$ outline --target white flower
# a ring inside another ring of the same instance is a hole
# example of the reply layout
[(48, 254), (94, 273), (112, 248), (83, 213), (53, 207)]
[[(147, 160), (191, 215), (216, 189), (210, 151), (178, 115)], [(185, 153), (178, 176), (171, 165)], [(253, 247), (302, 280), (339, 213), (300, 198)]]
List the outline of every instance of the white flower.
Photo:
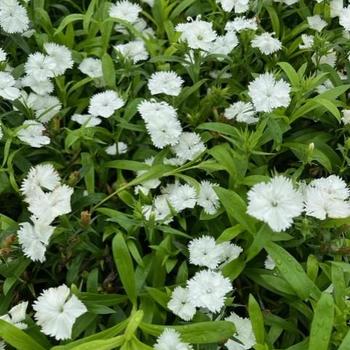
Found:
[(342, 110), (342, 113), (343, 115), (341, 119), (344, 124), (345, 125), (346, 125), (350, 124), (350, 110)]
[(34, 220), (34, 225), (28, 222), (20, 224), (20, 228), (17, 233), (19, 242), (21, 246), (25, 256), (29, 257), (33, 261), (38, 261), (42, 262), (45, 261), (45, 255), (46, 249), (49, 243), (50, 238), (52, 235), (55, 228), (42, 222), (39, 220)]
[(133, 40), (135, 41), (131, 41), (126, 44), (121, 44), (114, 46), (114, 49), (119, 52), (123, 56), (129, 59), (134, 63), (148, 59), (149, 55), (146, 49), (144, 42), (140, 40)]
[(5, 51), (1, 48), (0, 49), (0, 62), (2, 62), (6, 61), (7, 55)]
[(177, 96), (180, 94), (183, 82), (183, 79), (174, 72), (172, 71), (166, 71), (162, 72), (156, 72), (152, 74), (148, 82), (148, 87), (152, 95), (160, 94), (163, 93), (167, 95), (173, 96)]
[(112, 4), (109, 11), (109, 16), (115, 18), (119, 19), (133, 23), (137, 21), (139, 13), (142, 11), (142, 8), (138, 5), (127, 0), (121, 0), (123, 1), (119, 1), (115, 4)]
[(115, 143), (105, 148), (105, 150), (108, 155), (112, 155), (123, 154), (127, 152), (128, 151), (128, 147), (126, 143), (122, 142), (117, 142), (119, 143)]
[(327, 216), (331, 218), (345, 218), (350, 216), (350, 204), (348, 200), (350, 192), (345, 182), (339, 177), (335, 175), (331, 175), (331, 176), (314, 180), (305, 188), (305, 210), (307, 215), (315, 217), (321, 220), (325, 220)]
[[(152, 205), (144, 205), (142, 208), (142, 212), (146, 220), (150, 220), (151, 216), (154, 216), (155, 221), (161, 221), (165, 223), (166, 224), (170, 223), (172, 220), (172, 216), (170, 208), (168, 202), (168, 196), (166, 195), (159, 195), (154, 198)], [(140, 189), (143, 191), (144, 193), (144, 189)]]
[(0, 316), (0, 319), (10, 323), (16, 327), (23, 330), (27, 328), (27, 326), (23, 321), (25, 320), (26, 316), (26, 312), (28, 304), (28, 302), (21, 302), (10, 309), (8, 313), (4, 315)]
[(282, 44), (278, 39), (274, 38), (273, 37), (273, 33), (270, 33), (266, 32), (255, 36), (251, 43), (253, 48), (258, 48), (263, 54), (268, 55), (269, 55), (278, 51), (282, 49)]
[(343, 0), (331, 0), (330, 3), (330, 8), (331, 16), (332, 18), (340, 16), (343, 10)]
[(173, 145), (177, 144), (180, 136), (182, 132), (181, 124), (178, 120), (176, 110), (171, 106), (165, 102), (143, 101), (138, 106), (138, 110), (142, 117), (145, 122), (147, 130), (151, 137), (153, 144), (158, 148), (163, 148), (168, 145)]
[(56, 67), (56, 63), (54, 59), (41, 53), (37, 52), (29, 55), (26, 63), (25, 64), (24, 69), (27, 75), (33, 76), (38, 81), (46, 80), (55, 76), (54, 70)]
[(202, 236), (202, 237), (191, 240), (188, 246), (189, 251), (190, 255), (189, 260), (191, 264), (199, 266), (207, 267), (210, 269), (216, 269), (221, 262), (221, 254), (222, 252), (220, 247), (216, 243), (214, 238), (210, 236)]
[(60, 185), (51, 192), (46, 193), (41, 190), (36, 191), (30, 199), (29, 204), (28, 210), (36, 217), (48, 224), (50, 223), (57, 217), (71, 212), (70, 198), (73, 193), (73, 189), (66, 185)]
[(203, 152), (204, 152), (206, 148), (199, 135), (195, 133), (189, 132), (183, 132), (178, 139), (178, 143), (174, 146), (172, 148), (173, 151), (180, 160), (186, 161), (186, 160), (190, 161), (194, 159)]
[[(135, 192), (137, 195), (140, 191), (147, 195), (151, 189), (154, 189), (158, 187), (161, 183), (159, 179), (155, 178), (156, 179), (152, 179), (142, 182), (142, 184), (135, 187)], [(153, 165), (154, 157), (152, 157), (145, 160), (145, 163), (151, 167)], [(146, 171), (148, 170), (139, 170), (141, 171), (137, 171), (137, 176), (140, 176), (148, 172)]]
[(8, 100), (15, 100), (20, 97), (20, 91), (19, 89), (15, 87), (16, 81), (12, 76), (10, 73), (4, 72), (0, 72), (0, 97), (1, 97)]
[(216, 3), (220, 3), (223, 10), (227, 12), (231, 12), (233, 9), (235, 13), (242, 13), (248, 11), (249, 7), (249, 0), (215, 0), (218, 2)]
[(224, 320), (231, 322), (235, 325), (236, 331), (234, 336), (239, 342), (230, 339), (225, 345), (229, 350), (247, 350), (252, 348), (256, 344), (256, 340), (254, 334), (251, 321), (247, 318), (243, 318), (232, 312), (230, 316)]
[(267, 183), (260, 183), (253, 186), (248, 193), (248, 198), (249, 202), (247, 212), (252, 216), (266, 223), (275, 231), (284, 231), (292, 225), (293, 219), (301, 214), (303, 210), (303, 199), (302, 194), (293, 187), (291, 180), (283, 176), (276, 176)]
[(209, 51), (213, 43), (217, 36), (216, 32), (212, 29), (212, 23), (201, 20), (197, 18), (196, 20), (186, 23), (182, 23), (177, 25), (175, 29), (177, 32), (181, 32), (180, 40), (186, 41), (189, 47), (193, 49), (201, 49), (205, 51)]
[(11, 34), (16, 33), (23, 33), (28, 29), (29, 25), (29, 19), (25, 8), (16, 1), (6, 1), (2, 0), (0, 6), (0, 25), (4, 31)]
[(244, 250), (239, 246), (228, 242), (224, 242), (217, 245), (221, 251), (220, 258), (221, 263), (225, 264), (228, 263), (233, 260), (237, 259), (242, 252)]
[(280, 107), (288, 107), (291, 99), (289, 94), (291, 89), (289, 84), (283, 80), (276, 81), (271, 73), (264, 73), (257, 77), (254, 81), (250, 83), (248, 87), (249, 91), (248, 93), (251, 98), (255, 108), (259, 112), (270, 112), (274, 109)]
[(93, 127), (99, 125), (102, 121), (101, 119), (95, 116), (93, 116), (89, 114), (83, 114), (85, 115), (79, 114), (75, 114), (70, 118), (74, 121), (80, 124), (80, 125), (84, 125), (86, 127)]
[(241, 17), (237, 17), (232, 21), (227, 22), (225, 26), (225, 30), (227, 31), (231, 31), (240, 32), (244, 30), (257, 30), (258, 28), (257, 22), (255, 17), (251, 18), (247, 18), (242, 16)]
[(196, 312), (196, 308), (192, 305), (189, 299), (189, 292), (187, 288), (180, 287), (176, 287), (173, 292), (167, 306), (174, 314), (178, 316), (185, 321), (189, 321), (192, 319)]
[(187, 283), (187, 287), (189, 291), (189, 299), (195, 307), (202, 307), (207, 309), (212, 312), (219, 312), (224, 305), (225, 299), (226, 294), (232, 291), (232, 287), (231, 283), (229, 279), (224, 277), (221, 272), (217, 272), (210, 270), (203, 270), (196, 273), (194, 277), (190, 279)]
[(290, 6), (298, 2), (300, 0), (274, 0), (274, 2), (284, 3), (285, 4), (289, 6)]
[(224, 114), (225, 118), (230, 119), (235, 119), (239, 122), (250, 124), (257, 123), (258, 119), (255, 115), (257, 114), (256, 113), (253, 106), (251, 102), (246, 103), (246, 102), (239, 101), (232, 104), (227, 108), (225, 110)]
[(55, 337), (58, 340), (62, 340), (71, 338), (72, 328), (77, 318), (86, 312), (87, 312), (87, 308), (75, 295), (71, 295), (69, 288), (65, 285), (62, 285), (56, 288), (50, 288), (44, 291), (33, 304), (33, 308), (35, 312), (34, 317), (37, 323), (41, 328), (44, 334)]
[(176, 190), (171, 192), (169, 195), (169, 201), (172, 206), (177, 212), (181, 212), (183, 210), (187, 208), (192, 208), (196, 205), (197, 199), (197, 194), (194, 188), (188, 184), (184, 184), (182, 185), (177, 186)]
[(205, 213), (210, 214), (212, 215), (216, 213), (220, 205), (219, 199), (214, 189), (214, 186), (218, 186), (216, 185), (204, 180), (200, 183), (200, 187), (198, 195), (197, 204), (203, 208)]
[(61, 109), (61, 104), (57, 97), (49, 95), (39, 95), (34, 93), (30, 93), (28, 97), (24, 102), (26, 103), (29, 108), (33, 109), (35, 113), (35, 117), (42, 123), (46, 123), (52, 119)]
[(65, 46), (63, 45), (59, 45), (55, 43), (45, 43), (44, 48), (46, 52), (51, 59), (54, 64), (54, 66), (52, 70), (55, 76), (58, 76), (64, 74), (66, 70), (72, 68), (74, 63), (72, 57), (71, 51)]
[(315, 30), (319, 32), (320, 32), (327, 26), (327, 22), (324, 20), (318, 15), (314, 15), (314, 16), (307, 17), (307, 20), (310, 28)]
[[(217, 36), (217, 38), (213, 42), (209, 50), (211, 54), (223, 55), (227, 55), (239, 44), (238, 39), (236, 33), (232, 31), (228, 31), (225, 35), (221, 36)], [(223, 58), (219, 58), (220, 61)]]
[(163, 332), (158, 338), (156, 344), (154, 345), (154, 349), (157, 350), (193, 350), (193, 347), (190, 345), (181, 341), (181, 337), (180, 335), (176, 330), (172, 329), (166, 328)]
[(21, 128), (17, 133), (17, 137), (22, 141), (31, 146), (35, 148), (40, 148), (50, 143), (50, 138), (46, 136), (43, 135), (45, 128), (42, 123), (32, 120), (26, 120), (21, 127)]
[(95, 94), (90, 100), (89, 113), (94, 116), (100, 116), (104, 118), (107, 118), (113, 115), (115, 111), (121, 108), (126, 102), (121, 98), (117, 92), (110, 90), (106, 91), (101, 93)]
[(339, 20), (340, 25), (342, 25), (343, 26), (345, 30), (350, 31), (350, 6), (347, 7), (342, 9), (340, 13)]
[(40, 164), (31, 168), (28, 173), (26, 177), (23, 181), (21, 187), (21, 192), (28, 198), (29, 198), (36, 194), (38, 190), (42, 189), (51, 191), (55, 189), (60, 183), (60, 176), (51, 164)]
[(53, 84), (49, 79), (43, 80), (37, 80), (34, 75), (25, 75), (21, 80), (22, 86), (26, 87), (30, 87), (36, 94), (41, 95), (46, 95), (52, 93), (54, 89), (54, 85)]
[(265, 261), (264, 260), (264, 265), (265, 269), (272, 270), (274, 270), (276, 266), (275, 262), (271, 256), (269, 255), (267, 255), (267, 257)]
[(96, 58), (85, 58), (80, 64), (78, 67), (81, 72), (87, 75), (92, 78), (99, 78), (103, 77), (102, 62), (100, 59)]
[(314, 36), (305, 34), (302, 34), (301, 37), (303, 43), (299, 45), (300, 50), (301, 49), (305, 49), (312, 48), (312, 47), (314, 43)]

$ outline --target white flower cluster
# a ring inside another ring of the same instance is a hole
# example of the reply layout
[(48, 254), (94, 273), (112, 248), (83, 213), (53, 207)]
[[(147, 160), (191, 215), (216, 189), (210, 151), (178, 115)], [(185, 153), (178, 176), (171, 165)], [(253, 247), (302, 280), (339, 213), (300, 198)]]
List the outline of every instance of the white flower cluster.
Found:
[(166, 328), (158, 338), (156, 344), (154, 345), (154, 349), (157, 350), (193, 350), (193, 348), (190, 344), (182, 342), (181, 339), (181, 335), (175, 330), (170, 328)]
[[(58, 340), (63, 340), (71, 338), (72, 328), (77, 318), (86, 312), (87, 312), (87, 308), (76, 296), (71, 294), (70, 290), (66, 285), (62, 285), (56, 288), (51, 288), (44, 290), (38, 298), (33, 302), (34, 317), (38, 326), (40, 326), (44, 334), (55, 337)], [(26, 318), (26, 313), (28, 302), (22, 302), (11, 308), (8, 313), (0, 317), (0, 319), (10, 323), (20, 329), (27, 329), (27, 324), (23, 322)], [(0, 349), (5, 349), (5, 343), (0, 340)]]
[(293, 220), (305, 211), (306, 215), (322, 220), (328, 218), (345, 218), (350, 216), (350, 203), (349, 199), (350, 193), (346, 183), (339, 177), (334, 174), (326, 178), (322, 178), (311, 181), (308, 185), (302, 184), (299, 189), (295, 189), (290, 179), (283, 176), (277, 176), (273, 178), (267, 183), (260, 183), (253, 186), (248, 193), (248, 207), (247, 212), (252, 216), (266, 223), (275, 231), (283, 231), (291, 227)]
[(67, 185), (61, 184), (61, 180), (58, 174), (51, 164), (41, 164), (31, 168), (27, 176), (22, 183), (21, 191), (24, 196), (24, 200), (28, 205), (28, 209), (31, 213), (31, 222), (27, 222), (20, 224), (20, 228), (18, 232), (18, 239), (25, 255), (34, 261), (45, 262), (45, 252), (55, 228), (51, 224), (56, 217), (71, 212), (71, 208), (70, 201), (73, 189)]
[[(161, 189), (161, 195), (156, 196), (153, 201), (152, 205), (144, 205), (142, 208), (144, 217), (148, 220), (152, 217), (157, 221), (162, 221), (165, 223), (171, 222), (173, 213), (179, 213), (188, 208), (193, 209), (196, 204), (202, 207), (205, 213), (212, 215), (216, 213), (220, 205), (218, 197), (213, 187), (216, 186), (208, 181), (201, 181), (198, 193), (195, 188), (188, 184), (180, 184), (177, 180), (174, 184), (169, 184), (165, 187)], [(160, 185), (160, 181), (157, 179), (153, 179), (145, 182), (140, 186), (135, 187), (137, 192), (141, 191), (145, 194), (148, 194), (151, 189), (155, 189)], [(140, 175), (145, 172), (142, 171), (138, 173)]]
[(208, 268), (208, 270), (202, 270), (196, 273), (187, 283), (186, 289), (180, 286), (175, 288), (167, 307), (175, 314), (187, 322), (192, 319), (196, 312), (196, 308), (203, 308), (211, 312), (216, 313), (220, 311), (224, 305), (226, 294), (232, 291), (232, 286), (229, 280), (223, 276), (219, 269), (225, 264), (237, 258), (242, 251), (242, 248), (234, 244), (227, 242), (217, 244), (212, 236), (203, 236), (193, 240), (189, 243), (190, 263), (199, 266)]

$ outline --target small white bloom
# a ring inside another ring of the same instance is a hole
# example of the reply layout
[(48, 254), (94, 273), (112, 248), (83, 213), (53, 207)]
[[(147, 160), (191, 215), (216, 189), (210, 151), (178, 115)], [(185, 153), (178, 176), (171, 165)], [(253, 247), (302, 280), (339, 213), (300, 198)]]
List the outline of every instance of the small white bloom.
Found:
[(109, 11), (109, 16), (114, 18), (119, 19), (133, 23), (137, 21), (139, 13), (142, 11), (142, 8), (138, 5), (127, 0), (121, 0), (123, 1), (119, 1), (115, 4), (112, 4)]
[(28, 29), (29, 25), (29, 19), (25, 8), (16, 1), (12, 1), (10, 2), (2, 0), (0, 6), (0, 25), (4, 31), (11, 34), (16, 33), (23, 33)]
[(7, 100), (15, 100), (20, 97), (20, 91), (19, 89), (15, 87), (16, 81), (10, 73), (6, 72), (0, 72), (0, 97), (1, 97)]
[(42, 293), (33, 304), (33, 308), (35, 312), (34, 317), (37, 323), (41, 328), (44, 334), (55, 337), (58, 340), (62, 340), (71, 338), (72, 328), (77, 318), (86, 312), (87, 312), (87, 308), (75, 295), (71, 295), (69, 288), (65, 285), (62, 285), (56, 288), (49, 288)]
[(342, 113), (343, 114), (342, 119), (341, 117), (343, 123), (345, 124), (343, 125), (347, 125), (350, 124), (350, 110), (343, 110)]
[(93, 116), (89, 114), (83, 114), (85, 115), (79, 114), (75, 114), (70, 118), (74, 121), (86, 127), (93, 127), (99, 125), (102, 121), (101, 119), (95, 116)]
[(197, 18), (196, 20), (185, 23), (178, 24), (175, 29), (177, 32), (181, 32), (180, 40), (186, 41), (189, 47), (193, 49), (201, 49), (205, 51), (209, 51), (212, 46), (212, 44), (215, 40), (217, 36), (216, 32), (212, 29), (212, 23), (201, 20)]
[(28, 302), (21, 302), (10, 309), (8, 313), (4, 315), (0, 316), (0, 319), (10, 323), (16, 327), (23, 330), (27, 328), (27, 326), (23, 321), (25, 320), (26, 316), (26, 311), (28, 306)]
[(270, 55), (282, 49), (282, 44), (278, 39), (274, 38), (273, 37), (273, 33), (270, 33), (266, 32), (255, 36), (251, 43), (253, 48), (258, 48), (262, 53), (266, 55)]
[(249, 7), (249, 0), (216, 0), (218, 4), (219, 3), (225, 12), (231, 12), (233, 9), (233, 12), (238, 13), (242, 13), (248, 11)]
[(307, 20), (310, 28), (320, 32), (327, 26), (327, 22), (324, 20), (318, 15), (314, 15), (314, 16), (307, 17)]
[(50, 138), (46, 136), (43, 135), (44, 131), (46, 130), (44, 126), (39, 122), (32, 120), (27, 120), (23, 122), (23, 124), (20, 130), (18, 131), (17, 136), (19, 139), (32, 147), (36, 148), (40, 148), (50, 143)]
[(221, 251), (220, 258), (221, 263), (225, 264), (230, 262), (233, 260), (237, 259), (239, 256), (243, 251), (243, 249), (239, 246), (228, 242), (224, 242), (217, 245)]
[(350, 205), (349, 198), (350, 192), (345, 182), (339, 177), (335, 175), (331, 175), (331, 176), (314, 180), (306, 187), (304, 195), (305, 195), (305, 210), (307, 215), (315, 217), (321, 220), (325, 220), (327, 216), (331, 218), (345, 218), (350, 216)]
[(129, 59), (134, 63), (148, 59), (149, 55), (146, 49), (144, 42), (140, 40), (133, 40), (135, 41), (131, 41), (126, 44), (121, 44), (114, 46), (114, 49), (119, 52), (124, 57)]
[(239, 33), (240, 32), (244, 30), (251, 30), (256, 31), (258, 28), (257, 22), (255, 17), (251, 18), (247, 18), (242, 16), (241, 17), (237, 17), (232, 21), (227, 22), (225, 26), (225, 30), (228, 31), (234, 31)]
[(52, 235), (55, 228), (42, 222), (39, 220), (34, 220), (34, 225), (28, 222), (20, 224), (20, 228), (17, 233), (19, 242), (21, 246), (25, 256), (29, 257), (33, 261), (37, 261), (44, 262), (46, 249), (49, 243), (50, 238)]
[(232, 104), (227, 108), (225, 110), (224, 114), (225, 118), (230, 119), (234, 119), (238, 121), (239, 122), (250, 124), (256, 123), (258, 120), (257, 116), (256, 118), (256, 113), (253, 106), (250, 102), (246, 103), (246, 102), (239, 101)]
[(214, 238), (210, 236), (202, 236), (202, 237), (191, 240), (188, 246), (189, 251), (190, 255), (189, 260), (191, 264), (199, 266), (207, 267), (211, 269), (216, 269), (221, 262), (221, 254), (222, 252), (220, 248), (216, 243)]
[(314, 36), (305, 34), (302, 34), (301, 36), (302, 42), (303, 43), (299, 45), (300, 50), (301, 49), (307, 49), (312, 48), (312, 47), (314, 43)]
[[(211, 54), (222, 55), (227, 55), (239, 44), (238, 39), (236, 33), (232, 31), (228, 31), (225, 35), (221, 36), (217, 36), (217, 38), (213, 41), (209, 51)], [(221, 60), (224, 58), (219, 58), (217, 59)]]
[(291, 180), (283, 176), (276, 176), (267, 183), (260, 183), (253, 186), (248, 193), (248, 198), (249, 202), (247, 212), (252, 216), (266, 223), (275, 231), (284, 231), (292, 225), (293, 219), (301, 214), (303, 210), (303, 199), (302, 194), (293, 187)]
[(104, 118), (107, 118), (113, 115), (114, 112), (124, 106), (125, 102), (119, 95), (116, 91), (108, 90), (107, 91), (100, 93), (94, 95), (90, 100), (89, 113), (94, 116), (100, 116)]
[(55, 76), (58, 76), (64, 74), (66, 70), (72, 68), (74, 63), (72, 58), (72, 54), (70, 50), (65, 46), (63, 45), (59, 45), (55, 43), (45, 43), (44, 46), (45, 51), (52, 60), (52, 61), (55, 65), (52, 69)]
[(128, 151), (128, 147), (126, 143), (122, 142), (117, 142), (119, 143), (115, 143), (105, 148), (105, 150), (108, 155), (112, 155), (123, 154), (127, 152)]
[(152, 95), (160, 94), (163, 93), (167, 95), (174, 96), (178, 96), (182, 90), (183, 79), (174, 72), (172, 71), (165, 71), (163, 72), (156, 72), (152, 74), (148, 82), (148, 87)]
[(179, 185), (176, 189), (176, 191), (172, 191), (169, 195), (169, 201), (172, 206), (177, 212), (181, 212), (183, 210), (187, 208), (191, 208), (192, 209), (196, 205), (197, 199), (197, 194), (194, 188), (191, 186), (187, 184), (182, 184), (184, 185)]
[(212, 312), (219, 312), (224, 305), (225, 299), (226, 294), (232, 291), (232, 287), (231, 283), (229, 279), (224, 277), (221, 272), (217, 272), (210, 270), (203, 270), (196, 273), (194, 277), (190, 279), (187, 283), (187, 287), (189, 291), (189, 299), (195, 307), (202, 307), (207, 309)]
[(276, 266), (275, 262), (271, 256), (269, 255), (267, 255), (267, 257), (264, 263), (264, 265), (265, 269), (272, 270), (274, 270)]
[(102, 65), (102, 61), (100, 59), (96, 58), (85, 58), (80, 64), (78, 67), (81, 72), (87, 75), (92, 78), (101, 78), (103, 75)]
[(339, 20), (340, 25), (342, 25), (346, 31), (350, 31), (350, 6), (347, 7), (342, 9), (340, 13)]
[[(153, 189), (154, 189), (158, 187), (161, 183), (159, 179), (155, 178), (156, 179), (152, 179), (142, 182), (142, 184), (135, 187), (135, 193), (138, 194), (141, 190), (146, 196), (152, 188)], [(153, 165), (154, 157), (152, 157), (147, 159), (146, 158), (145, 163), (150, 166), (152, 166)], [(137, 176), (140, 176), (148, 172), (146, 171), (148, 170), (139, 170), (141, 171), (137, 171)]]
[(185, 321), (191, 321), (196, 312), (196, 308), (192, 305), (189, 299), (189, 292), (187, 288), (180, 287), (176, 287), (173, 292), (171, 296), (171, 298), (167, 306), (174, 314), (178, 316)]
[(60, 102), (57, 97), (49, 95), (39, 95), (34, 93), (30, 93), (28, 97), (24, 102), (26, 103), (28, 107), (34, 110), (35, 116), (40, 122), (45, 123), (49, 122), (61, 109), (62, 106)]
[(172, 147), (173, 152), (176, 154), (177, 158), (186, 161), (190, 161), (194, 159), (203, 152), (204, 152), (206, 148), (199, 135), (195, 133), (189, 132), (183, 132), (180, 136), (176, 145)]
[(42, 189), (51, 191), (55, 189), (60, 183), (60, 176), (51, 164), (40, 164), (31, 168), (28, 173), (26, 177), (23, 181), (21, 187), (21, 192), (30, 200), (31, 197), (36, 194), (38, 190)]
[(343, 0), (331, 0), (330, 3), (330, 8), (331, 16), (332, 18), (340, 16), (343, 10)]
[(29, 55), (26, 63), (25, 64), (24, 69), (27, 75), (33, 76), (38, 81), (46, 80), (55, 76), (54, 70), (56, 67), (56, 63), (54, 59), (41, 53), (37, 52)]
[(52, 93), (54, 89), (54, 85), (53, 84), (49, 79), (43, 80), (37, 80), (34, 75), (25, 75), (21, 80), (22, 86), (26, 87), (30, 87), (36, 94), (41, 95), (46, 95)]
[(235, 325), (236, 331), (234, 336), (239, 342), (230, 339), (225, 345), (228, 350), (247, 350), (252, 348), (256, 344), (256, 340), (254, 334), (251, 321), (247, 318), (243, 318), (232, 312), (230, 316), (224, 320), (231, 322)]
[(193, 347), (190, 345), (181, 341), (181, 336), (176, 330), (172, 329), (166, 328), (163, 332), (158, 338), (156, 344), (154, 345), (154, 349), (157, 350), (193, 350)]
[(2, 62), (6, 61), (7, 55), (5, 51), (1, 48), (0, 49), (0, 62)]
[(290, 94), (291, 89), (289, 84), (283, 80), (276, 81), (271, 73), (266, 73), (258, 76), (255, 80), (250, 83), (248, 87), (249, 91), (248, 93), (252, 100), (256, 111), (261, 112), (270, 112), (274, 109), (280, 107), (288, 107), (291, 99)]
[(205, 213), (212, 215), (216, 213), (220, 205), (219, 199), (214, 189), (217, 185), (204, 180), (200, 183), (200, 187), (198, 195), (197, 204), (203, 208)]

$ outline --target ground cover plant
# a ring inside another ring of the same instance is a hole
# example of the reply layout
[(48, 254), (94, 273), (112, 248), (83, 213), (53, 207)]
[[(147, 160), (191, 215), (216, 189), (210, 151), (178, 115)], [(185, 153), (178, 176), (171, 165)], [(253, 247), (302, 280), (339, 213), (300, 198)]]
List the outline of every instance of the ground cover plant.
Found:
[(112, 2), (101, 0), (0, 0), (0, 164), (0, 349), (41, 350), (47, 349), (200, 350), (273, 350), (350, 350), (350, 240), (349, 142), (350, 120), (350, 4), (337, 0), (123, 0)]

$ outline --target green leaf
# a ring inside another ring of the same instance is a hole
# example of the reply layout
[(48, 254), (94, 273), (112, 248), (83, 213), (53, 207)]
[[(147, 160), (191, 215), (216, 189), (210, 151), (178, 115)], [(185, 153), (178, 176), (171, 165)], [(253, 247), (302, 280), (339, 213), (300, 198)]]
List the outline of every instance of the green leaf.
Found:
[(322, 293), (321, 297), (318, 302), (316, 306), (314, 317), (312, 321), (310, 335), (309, 346), (309, 350), (328, 350), (329, 348), (332, 331), (333, 327), (334, 317), (334, 306), (333, 297), (328, 293)]
[(262, 313), (258, 304), (253, 295), (249, 295), (248, 308), (249, 317), (252, 323), (252, 325), (255, 337), (258, 344), (264, 344), (265, 340), (265, 334), (264, 321)]
[(114, 89), (116, 85), (116, 74), (113, 60), (109, 54), (105, 53), (102, 57), (102, 62), (103, 78), (108, 88)]
[(125, 337), (123, 335), (104, 340), (96, 340), (82, 344), (81, 344), (70, 349), (75, 350), (89, 350), (93, 349), (104, 350), (111, 350), (122, 345), (125, 341)]
[(287, 62), (279, 62), (278, 65), (280, 66), (287, 76), (292, 86), (292, 87), (296, 88), (295, 87), (299, 86), (299, 77), (297, 73), (293, 67), (292, 66), (292, 65)]
[(136, 304), (137, 295), (134, 269), (132, 259), (123, 235), (122, 233), (118, 233), (114, 238), (112, 242), (112, 248), (114, 260), (120, 278), (126, 293), (130, 299), (133, 304)]
[(71, 14), (67, 16), (61, 21), (61, 22), (59, 26), (56, 30), (54, 34), (55, 35), (57, 35), (62, 32), (67, 25), (74, 22), (79, 21), (83, 21), (85, 17), (83, 14)]
[(316, 285), (313, 283), (297, 260), (289, 253), (284, 249), (278, 245), (272, 242), (268, 242), (265, 246), (265, 249), (275, 262), (277, 267), (286, 281), (300, 298), (304, 300), (310, 297), (310, 296), (319, 297), (320, 292)]
[(94, 193), (95, 189), (95, 176), (94, 161), (89, 153), (83, 152), (81, 155), (82, 171), (82, 175), (83, 175), (86, 188), (89, 194)]
[(185, 342), (196, 344), (220, 343), (225, 341), (229, 338), (233, 336), (235, 329), (233, 322), (223, 321), (215, 321), (213, 322), (202, 322), (191, 324), (187, 324), (183, 326), (160, 325), (156, 325), (144, 323), (141, 323), (140, 327), (144, 333), (149, 334), (154, 336), (158, 336), (167, 328), (175, 329), (177, 331), (181, 334), (181, 339)]
[(339, 350), (346, 350), (350, 349), (350, 329), (347, 333), (340, 346), (338, 349)]
[(46, 350), (32, 338), (24, 332), (13, 325), (3, 320), (0, 320), (0, 337), (4, 339), (4, 341), (12, 346), (18, 350)]
[(254, 235), (255, 230), (255, 226), (254, 221), (248, 214), (246, 214), (247, 209), (245, 201), (237, 194), (235, 192), (219, 187), (215, 187), (215, 190), (229, 217), (237, 221), (243, 227), (248, 231)]

